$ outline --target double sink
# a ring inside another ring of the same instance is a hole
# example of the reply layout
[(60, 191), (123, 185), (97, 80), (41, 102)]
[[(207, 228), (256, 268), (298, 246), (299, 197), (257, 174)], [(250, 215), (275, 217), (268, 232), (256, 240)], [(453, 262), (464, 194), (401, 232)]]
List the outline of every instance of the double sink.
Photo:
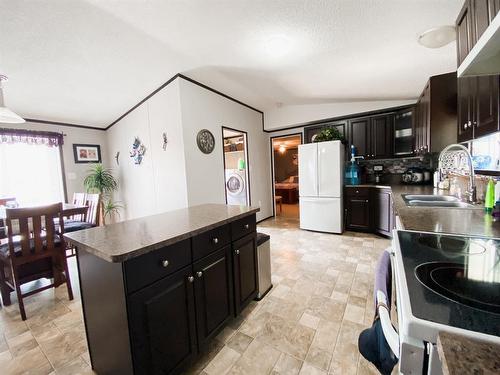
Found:
[(453, 196), (445, 195), (427, 195), (407, 194), (403, 194), (402, 196), (408, 206), (421, 207), (433, 207), (456, 208), (475, 208), (475, 206), (471, 204), (461, 201), (457, 198)]

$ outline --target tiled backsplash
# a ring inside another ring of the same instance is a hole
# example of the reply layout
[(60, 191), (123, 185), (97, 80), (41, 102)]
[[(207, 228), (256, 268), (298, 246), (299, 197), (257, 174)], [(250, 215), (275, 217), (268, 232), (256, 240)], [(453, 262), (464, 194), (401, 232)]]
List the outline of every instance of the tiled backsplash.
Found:
[(402, 158), (392, 159), (368, 160), (361, 160), (359, 165), (365, 167), (366, 171), (369, 175), (374, 173), (373, 168), (374, 165), (383, 165), (384, 169), (382, 174), (401, 174), (406, 171), (406, 169), (413, 167), (425, 168), (426, 169), (431, 169), (431, 157), (426, 155), (427, 156), (417, 157)]

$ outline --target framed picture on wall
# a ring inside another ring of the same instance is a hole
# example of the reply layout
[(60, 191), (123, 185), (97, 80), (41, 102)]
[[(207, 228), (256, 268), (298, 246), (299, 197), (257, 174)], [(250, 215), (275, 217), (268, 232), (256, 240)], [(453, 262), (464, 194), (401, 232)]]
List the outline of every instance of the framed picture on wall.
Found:
[(74, 159), (75, 163), (101, 163), (101, 154), (100, 145), (82, 144), (73, 144)]

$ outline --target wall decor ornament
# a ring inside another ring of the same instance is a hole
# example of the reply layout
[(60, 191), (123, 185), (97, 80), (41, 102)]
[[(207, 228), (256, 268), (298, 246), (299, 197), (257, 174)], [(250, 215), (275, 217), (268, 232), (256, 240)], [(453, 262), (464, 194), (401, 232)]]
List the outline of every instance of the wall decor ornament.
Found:
[(167, 139), (167, 135), (164, 131), (163, 134), (163, 146), (162, 146), (164, 151), (166, 151), (168, 141)]
[(135, 137), (132, 147), (132, 151), (130, 153), (130, 157), (132, 157), (137, 165), (141, 164), (143, 157), (146, 151), (146, 147), (141, 142), (139, 138)]
[(197, 137), (197, 143), (198, 147), (203, 153), (208, 154), (209, 154), (214, 150), (215, 146), (215, 139), (213, 135), (210, 131), (206, 129), (203, 129), (198, 132)]

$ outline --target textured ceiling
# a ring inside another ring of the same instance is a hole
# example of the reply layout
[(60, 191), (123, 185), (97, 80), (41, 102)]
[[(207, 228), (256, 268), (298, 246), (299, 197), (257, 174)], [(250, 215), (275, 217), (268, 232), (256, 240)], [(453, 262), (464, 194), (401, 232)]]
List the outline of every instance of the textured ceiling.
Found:
[[(11, 77), (5, 88), (6, 105), (24, 117), (105, 127), (156, 88), (175, 74), (181, 72), (264, 111), (280, 103), (289, 105), (349, 101), (416, 98), (430, 75), (456, 70), (455, 42), (440, 49), (426, 49), (416, 42), (418, 35), (427, 29), (453, 23), (464, 0), (311, 0), (307, 1), (289, 0), (162, 1), (158, 0), (84, 0), (23, 1), (0, 0), (0, 71)], [(288, 52), (278, 57), (269, 46), (269, 39), (277, 35), (286, 37)]]

